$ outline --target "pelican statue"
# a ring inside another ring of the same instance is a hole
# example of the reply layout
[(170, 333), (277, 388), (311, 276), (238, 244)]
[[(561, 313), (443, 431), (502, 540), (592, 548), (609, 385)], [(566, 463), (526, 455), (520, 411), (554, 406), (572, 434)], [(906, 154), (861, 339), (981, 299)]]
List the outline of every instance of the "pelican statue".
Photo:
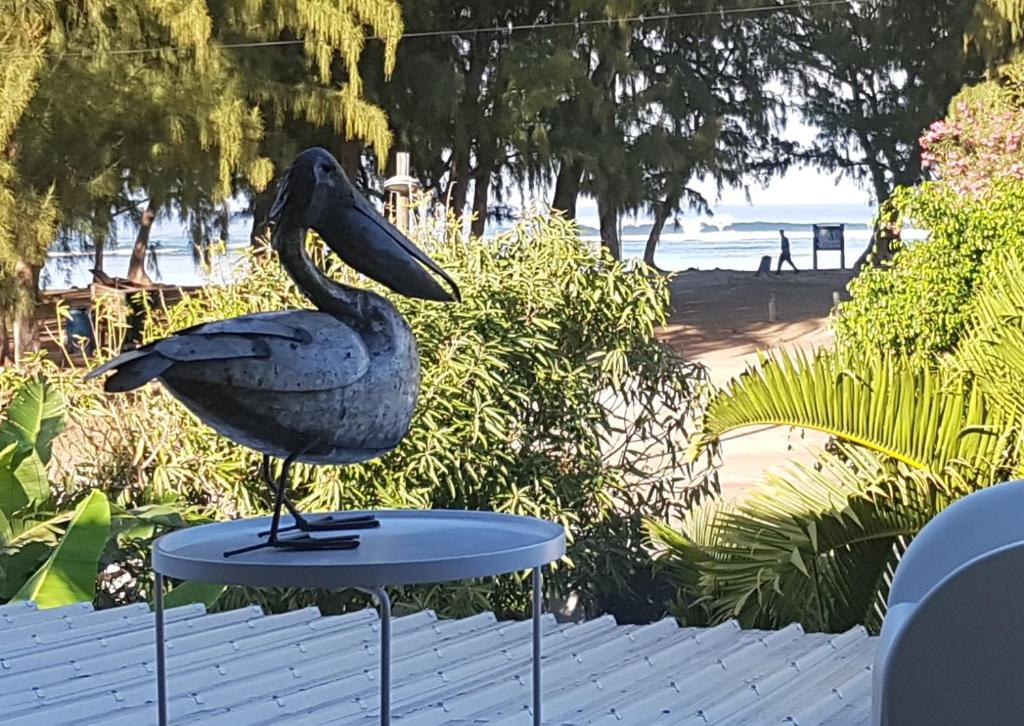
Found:
[[(262, 453), (262, 476), (274, 493), (273, 519), (264, 542), (225, 554), (229, 556), (264, 547), (299, 549), (349, 549), (358, 546), (358, 535), (312, 536), (314, 532), (361, 529), (379, 524), (371, 517), (325, 517), (315, 521), (302, 515), (285, 496), (291, 465), (297, 461), (313, 464), (349, 464), (377, 458), (396, 447), (407, 432), (419, 391), (420, 369), (414, 336), (407, 322), (387, 299), (373, 292), (344, 285), (323, 273), (311, 260), (304, 245), (308, 229), (314, 229), (349, 266), (402, 295), (436, 301), (460, 301), (458, 286), (438, 265), (378, 213), (353, 187), (335, 158), (321, 147), (303, 151), (286, 171), (270, 214), (273, 246), (284, 269), (315, 308), (251, 314), (197, 325), (124, 353), (88, 373), (87, 379), (114, 371), (105, 381), (106, 392), (126, 392), (155, 379), (202, 421), (228, 439)], [(276, 480), (270, 471), (270, 456), (285, 459)], [(280, 527), (282, 504), (294, 518), (293, 526)], [(450, 289), (443, 288), (428, 269), (444, 280)]]

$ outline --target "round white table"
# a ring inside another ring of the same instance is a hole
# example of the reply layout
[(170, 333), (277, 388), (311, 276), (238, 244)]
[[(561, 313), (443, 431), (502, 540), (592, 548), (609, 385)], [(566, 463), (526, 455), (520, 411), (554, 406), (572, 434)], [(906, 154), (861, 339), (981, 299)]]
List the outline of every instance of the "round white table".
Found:
[(533, 701), (533, 724), (541, 724), (541, 655), (542, 567), (560, 558), (565, 552), (564, 530), (560, 525), (535, 518), (498, 513), (445, 510), (380, 510), (340, 512), (339, 517), (373, 514), (380, 522), (379, 528), (359, 530), (360, 546), (350, 550), (299, 550), (261, 549), (225, 558), (224, 553), (260, 542), (258, 534), (269, 529), (270, 517), (216, 523), (179, 530), (160, 537), (153, 545), (152, 562), (156, 575), (155, 598), (156, 659), (159, 725), (167, 725), (167, 702), (163, 595), (164, 577), (229, 585), (338, 589), (355, 588), (376, 596), (380, 611), (380, 724), (390, 725), (391, 605), (386, 587), (474, 578), (532, 569)]

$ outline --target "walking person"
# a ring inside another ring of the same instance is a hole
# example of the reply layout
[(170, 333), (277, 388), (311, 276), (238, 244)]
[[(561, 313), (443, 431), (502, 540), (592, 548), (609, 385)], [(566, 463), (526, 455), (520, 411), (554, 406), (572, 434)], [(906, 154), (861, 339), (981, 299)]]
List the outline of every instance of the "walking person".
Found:
[(776, 275), (781, 274), (781, 270), (783, 262), (787, 262), (797, 274), (799, 272), (792, 260), (790, 250), (790, 243), (784, 232), (781, 228), (779, 232), (781, 240), (781, 253), (779, 257)]

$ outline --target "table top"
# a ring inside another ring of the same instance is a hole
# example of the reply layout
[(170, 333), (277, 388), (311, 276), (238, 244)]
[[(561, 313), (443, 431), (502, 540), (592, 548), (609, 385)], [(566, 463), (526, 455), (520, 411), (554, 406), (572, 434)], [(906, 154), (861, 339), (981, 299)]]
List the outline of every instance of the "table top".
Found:
[[(360, 535), (360, 547), (350, 550), (307, 551), (263, 549), (224, 558), (224, 552), (261, 542), (257, 534), (270, 528), (270, 517), (229, 521), (178, 530), (160, 537), (153, 545), (152, 565), (159, 574), (179, 579), (230, 585), (297, 587), (337, 589), (352, 587), (366, 588), (446, 581), (497, 575), (541, 566), (558, 559), (566, 552), (563, 526), (536, 518), (499, 513), (446, 510), (375, 510), (338, 512), (339, 517), (373, 513), (380, 522), (379, 528), (335, 533)], [(291, 517), (282, 517), (282, 525), (291, 524)]]

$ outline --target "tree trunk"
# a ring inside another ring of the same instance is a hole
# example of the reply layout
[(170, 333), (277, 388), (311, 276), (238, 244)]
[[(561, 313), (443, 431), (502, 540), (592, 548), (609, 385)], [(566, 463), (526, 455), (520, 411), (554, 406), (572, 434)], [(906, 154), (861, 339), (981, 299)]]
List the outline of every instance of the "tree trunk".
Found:
[(618, 233), (618, 210), (600, 198), (598, 200), (598, 208), (600, 224), (600, 232), (602, 245), (608, 248), (614, 259), (618, 260), (622, 260), (621, 245)]
[(150, 201), (143, 212), (130, 260), (127, 273), (127, 280), (140, 285), (151, 286), (153, 282), (146, 272), (145, 267), (151, 230), (157, 213), (154, 203)]
[(15, 318), (13, 334), (14, 350), (13, 356), (15, 364), (20, 363), (26, 354), (38, 350), (39, 344), (35, 313), (38, 300), (38, 283), (41, 266), (33, 265), (23, 260), (17, 260), (14, 266), (14, 281), (19, 301)]
[(456, 115), (452, 137), (452, 153), (448, 184), (445, 191), (445, 200), (449, 210), (459, 217), (464, 213), (468, 197), (472, 150), (475, 139), (472, 132), (472, 128), (468, 120), (479, 116), (480, 100), (480, 90), (483, 86), (484, 73), (487, 68), (490, 50), (490, 39), (474, 40), (469, 52), (469, 66), (465, 73), (464, 90)]
[(361, 186), (361, 155), (362, 149), (361, 142), (354, 140), (344, 140), (342, 143), (339, 161), (345, 173), (354, 185)]
[(576, 219), (577, 201), (582, 179), (582, 170), (580, 165), (564, 160), (560, 166), (555, 185), (554, 193), (551, 205), (552, 209), (561, 211), (569, 219)]
[(0, 317), (0, 366), (1, 368), (7, 361), (9, 347), (9, 340), (8, 327), (6, 318)]
[(271, 227), (269, 223), (269, 216), (276, 194), (272, 187), (253, 195), (251, 205), (252, 223), (250, 233), (250, 244), (258, 254), (268, 254), (270, 247)]
[(668, 215), (667, 211), (669, 207), (667, 201), (664, 201), (656, 206), (654, 221), (645, 246), (644, 257), (644, 262), (650, 267), (660, 271), (660, 269), (656, 266), (654, 258), (656, 249)]
[(862, 268), (870, 262), (872, 266), (879, 267), (886, 261), (891, 259), (900, 240), (900, 234), (897, 230), (898, 220), (894, 213), (883, 216), (881, 212), (879, 217), (874, 226), (869, 244), (865, 250), (856, 261), (852, 268), (855, 273), (859, 273)]
[(105, 240), (100, 240), (94, 241), (94, 264), (93, 269), (100, 272), (104, 272), (104, 252)]
[(487, 219), (489, 189), (491, 177), (492, 162), (481, 162), (481, 166), (478, 170), (474, 184), (473, 210), (475, 217), (472, 223), (471, 234), (478, 237), (482, 237), (485, 231)]
[(452, 164), (447, 188), (445, 194), (445, 198), (449, 210), (458, 217), (464, 214), (468, 195), (468, 189), (470, 177), (470, 155), (468, 148), (453, 153)]
[(645, 246), (644, 259), (645, 264), (657, 270), (661, 271), (654, 262), (654, 255), (666, 222), (672, 209), (677, 209), (684, 189), (683, 179), (689, 179), (691, 171), (688, 167), (684, 172), (668, 183), (664, 197), (654, 210), (654, 221)]

